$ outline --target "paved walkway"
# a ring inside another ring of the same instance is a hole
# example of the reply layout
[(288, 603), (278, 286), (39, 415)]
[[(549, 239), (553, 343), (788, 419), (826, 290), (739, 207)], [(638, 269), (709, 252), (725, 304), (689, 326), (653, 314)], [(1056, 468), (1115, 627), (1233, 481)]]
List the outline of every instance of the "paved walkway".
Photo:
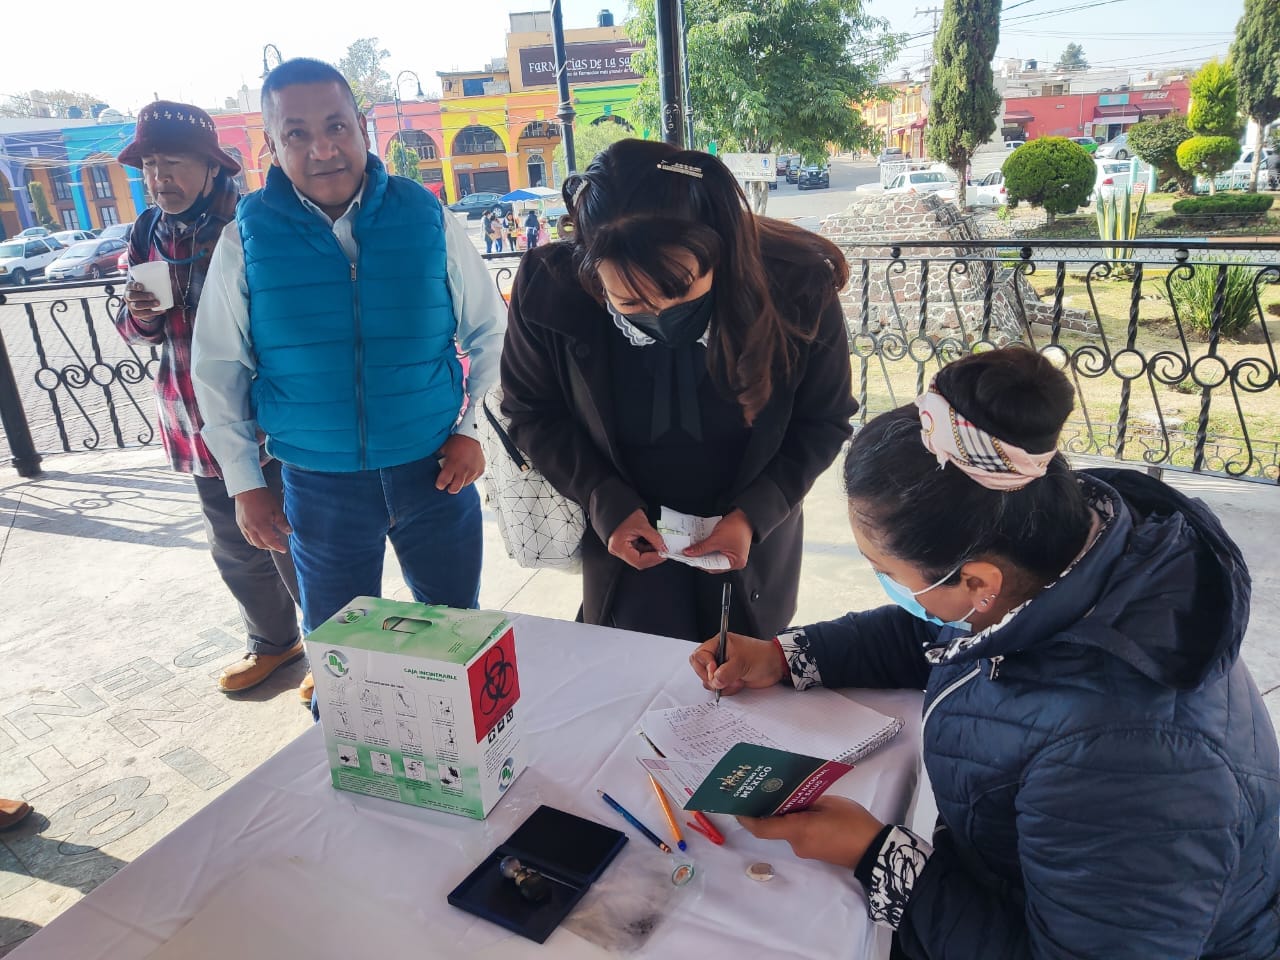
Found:
[[(0, 840), (0, 957), (298, 735), (311, 722), (294, 692), (304, 670), (300, 663), (246, 696), (232, 699), (217, 692), (214, 679), (243, 649), (235, 606), (213, 571), (191, 483), (169, 471), (157, 449), (50, 457), (39, 480), (23, 482), (6, 466), (0, 476), (0, 600), (5, 610), (0, 645), (0, 795), (30, 799), (38, 814)], [(1250, 560), (1255, 584), (1254, 615), (1245, 653), (1276, 717), (1280, 717), (1280, 500), (1276, 487), (1175, 475), (1174, 482), (1216, 508)], [(883, 594), (851, 542), (836, 472), (821, 478), (808, 502), (805, 570), (798, 621), (812, 621), (883, 601)], [(573, 618), (580, 598), (578, 580), (563, 573), (520, 570), (504, 556), (492, 517), (487, 517), (483, 607)], [(388, 560), (386, 592), (408, 598), (393, 560)]]

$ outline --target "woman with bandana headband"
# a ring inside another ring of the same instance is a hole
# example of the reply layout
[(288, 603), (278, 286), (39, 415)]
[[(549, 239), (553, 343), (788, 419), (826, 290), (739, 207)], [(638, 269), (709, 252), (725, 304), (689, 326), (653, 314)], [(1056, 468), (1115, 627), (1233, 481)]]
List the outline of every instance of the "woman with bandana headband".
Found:
[(916, 960), (1014, 958), (1224, 958), (1258, 960), (1280, 956), (1280, 760), (1269, 714), (1239, 654), (1248, 619), (1250, 578), (1239, 549), (1205, 505), (1136, 470), (1072, 470), (1057, 449), (1060, 431), (1074, 404), (1071, 383), (1047, 359), (1023, 347), (966, 357), (942, 369), (918, 401), (873, 419), (854, 439), (844, 467), (853, 537), (894, 604), (780, 634), (771, 642), (731, 635), (726, 664), (716, 668), (713, 644), (703, 644), (690, 660), (707, 687), (727, 693), (776, 684), (925, 689), (923, 752), (940, 817), (932, 841), (877, 819), (851, 800), (824, 796), (806, 812), (743, 823), (756, 837), (787, 840), (796, 854), (852, 869), (864, 888), (871, 918), (895, 928), (893, 956)]
[[(511, 436), (558, 490), (583, 506), (589, 520), (582, 547), (584, 583), (582, 620), (699, 642), (719, 630), (722, 583), (734, 584), (730, 626), (739, 632), (772, 633), (782, 628), (795, 613), (801, 558), (803, 497), (849, 437), (854, 412), (847, 340), (838, 294), (849, 274), (838, 248), (810, 232), (751, 214), (733, 176), (716, 157), (655, 142), (625, 140), (609, 147), (563, 185), (569, 240), (538, 248), (524, 258), (514, 284), (502, 363), (503, 411), (511, 420)], [(711, 573), (671, 559), (655, 523), (662, 507), (701, 517), (721, 517), (708, 537), (683, 552), (686, 559), (714, 556), (729, 569)]]

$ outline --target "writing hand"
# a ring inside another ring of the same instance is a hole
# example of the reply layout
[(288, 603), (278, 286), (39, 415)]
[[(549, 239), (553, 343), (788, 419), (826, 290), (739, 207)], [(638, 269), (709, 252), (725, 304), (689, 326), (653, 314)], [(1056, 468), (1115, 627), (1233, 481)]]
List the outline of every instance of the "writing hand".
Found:
[(775, 839), (788, 841), (797, 857), (818, 860), (853, 870), (884, 825), (859, 804), (846, 798), (827, 795), (821, 797), (805, 810), (773, 817), (759, 818), (739, 817), (739, 821), (753, 836), (763, 839)]
[(438, 455), (441, 467), (436, 483), (437, 490), (447, 490), (451, 494), (456, 494), (466, 486), (476, 481), (484, 472), (485, 462), (481, 446), (476, 439), (454, 433), (442, 446)]
[(720, 519), (709, 536), (685, 549), (682, 554), (689, 557), (699, 557), (716, 552), (723, 554), (729, 561), (729, 570), (740, 570), (746, 566), (750, 552), (753, 535), (753, 530), (749, 521), (741, 509), (735, 509)]
[(646, 570), (665, 561), (658, 551), (666, 552), (666, 546), (661, 534), (650, 524), (644, 511), (638, 508), (620, 524), (609, 537), (607, 547), (609, 553), (619, 558), (637, 570)]
[(772, 686), (783, 680), (787, 673), (785, 662), (772, 641), (765, 641), (730, 632), (727, 636), (725, 663), (717, 668), (716, 659), (718, 636), (710, 639), (699, 646), (689, 658), (690, 664), (707, 690), (717, 690), (726, 695), (733, 695), (745, 688), (760, 688)]

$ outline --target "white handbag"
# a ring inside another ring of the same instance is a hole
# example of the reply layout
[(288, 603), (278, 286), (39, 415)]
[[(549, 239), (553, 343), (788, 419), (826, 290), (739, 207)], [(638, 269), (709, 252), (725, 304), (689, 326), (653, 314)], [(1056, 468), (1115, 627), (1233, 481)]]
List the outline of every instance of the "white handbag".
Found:
[(492, 389), (481, 401), (481, 415), (477, 419), (479, 437), (486, 463), (485, 480), (486, 495), (496, 514), (500, 533), (508, 555), (524, 568), (554, 568), (571, 571), (579, 571), (581, 564), (581, 543), (585, 528), (585, 515), (580, 505), (559, 493), (514, 443), (509, 434), (509, 420), (501, 413), (502, 387)]

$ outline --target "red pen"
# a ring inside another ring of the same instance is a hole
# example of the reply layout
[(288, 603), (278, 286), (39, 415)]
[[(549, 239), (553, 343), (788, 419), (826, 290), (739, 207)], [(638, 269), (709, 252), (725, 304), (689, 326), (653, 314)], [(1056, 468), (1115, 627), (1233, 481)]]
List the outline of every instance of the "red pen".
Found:
[(691, 811), (696, 822), (687, 822), (687, 826), (706, 837), (712, 844), (721, 845), (725, 844), (725, 838), (705, 815), (698, 811)]

